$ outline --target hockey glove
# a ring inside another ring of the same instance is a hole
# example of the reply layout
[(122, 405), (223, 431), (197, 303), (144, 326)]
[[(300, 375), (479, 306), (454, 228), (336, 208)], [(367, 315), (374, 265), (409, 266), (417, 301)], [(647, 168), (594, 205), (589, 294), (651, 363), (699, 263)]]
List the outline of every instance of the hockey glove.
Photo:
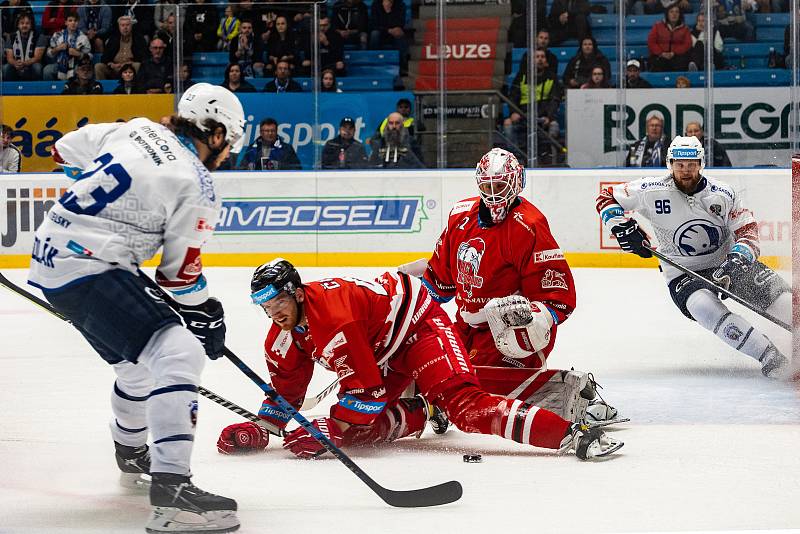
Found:
[[(717, 285), (729, 291), (733, 283), (747, 272), (752, 262), (752, 256), (748, 255), (746, 250), (738, 250), (735, 246), (723, 262), (712, 274), (712, 281)], [(725, 295), (720, 296), (725, 297)]]
[(264, 450), (267, 446), (269, 442), (269, 433), (267, 429), (253, 422), (246, 422), (227, 426), (222, 431), (218, 439), (217, 444), (218, 453), (227, 454), (231, 454), (255, 452)]
[[(326, 452), (327, 449), (307, 432), (304, 428), (300, 427), (287, 434), (284, 438), (283, 448), (291, 452), (298, 457), (304, 459), (315, 458)], [(341, 446), (343, 439), (343, 432), (334, 420), (328, 417), (313, 420), (312, 424), (337, 447)]]
[(497, 349), (503, 354), (512, 358), (525, 358), (546, 347), (550, 343), (551, 329), (554, 323), (553, 316), (543, 303), (536, 301), (529, 301), (526, 297), (519, 295), (512, 295), (507, 297), (491, 299), (484, 308), (485, 314)]
[(648, 258), (652, 257), (649, 240), (645, 233), (641, 230), (636, 220), (631, 218), (626, 221), (611, 228), (611, 231), (616, 238), (620, 247), (623, 251), (636, 254), (643, 258)]
[(209, 358), (214, 360), (222, 356), (225, 343), (226, 327), (224, 323), (224, 311), (220, 301), (213, 297), (206, 300), (203, 304), (192, 306), (178, 304), (177, 310), (185, 322), (187, 329), (201, 341)]

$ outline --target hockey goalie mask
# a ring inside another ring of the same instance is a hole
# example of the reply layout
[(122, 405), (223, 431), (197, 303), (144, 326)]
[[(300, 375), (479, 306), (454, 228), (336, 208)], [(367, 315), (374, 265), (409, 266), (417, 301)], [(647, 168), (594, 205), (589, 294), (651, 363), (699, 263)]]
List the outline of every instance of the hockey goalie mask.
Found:
[(667, 152), (667, 167), (670, 172), (673, 171), (672, 166), (673, 160), (699, 160), (701, 173), (705, 165), (704, 149), (699, 140), (693, 136), (676, 136), (671, 143)]
[(476, 168), (476, 180), (482, 201), (490, 211), (493, 223), (498, 224), (504, 220), (510, 207), (524, 188), (524, 169), (513, 154), (500, 148), (494, 148), (481, 158)]

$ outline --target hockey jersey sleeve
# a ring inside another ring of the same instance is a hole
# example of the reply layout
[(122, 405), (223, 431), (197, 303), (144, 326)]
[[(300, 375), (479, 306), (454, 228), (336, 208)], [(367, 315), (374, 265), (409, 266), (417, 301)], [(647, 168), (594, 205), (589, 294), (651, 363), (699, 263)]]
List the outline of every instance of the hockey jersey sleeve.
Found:
[(757, 222), (753, 214), (750, 210), (743, 206), (740, 195), (734, 193), (734, 198), (726, 219), (729, 229), (733, 232), (734, 238), (734, 243), (731, 249), (748, 257), (751, 261), (755, 261), (760, 255), (760, 243)]
[(610, 231), (612, 227), (625, 221), (625, 212), (638, 210), (641, 206), (641, 196), (638, 192), (639, 188), (636, 187), (642, 180), (635, 180), (630, 182), (614, 185), (602, 190), (596, 201), (596, 208), (606, 229)]
[(201, 304), (207, 300), (208, 294), (206, 280), (202, 272), (201, 247), (213, 233), (219, 211), (217, 198), (209, 181), (205, 188), (198, 188), (195, 182), (187, 181), (182, 192), (178, 192), (172, 200), (172, 213), (168, 215), (164, 235), (162, 258), (156, 272), (156, 280), (159, 285), (169, 290), (177, 301), (186, 305), (194, 305)]
[(441, 303), (451, 300), (456, 294), (456, 285), (452, 276), (451, 263), (451, 256), (448, 231), (446, 226), (436, 244), (433, 254), (428, 262), (426, 270), (422, 278), (422, 282), (426, 287), (434, 300)]
[(337, 327), (332, 335), (328, 336), (321, 355), (340, 379), (339, 402), (331, 407), (330, 413), (331, 417), (353, 425), (369, 425), (383, 411), (388, 400), (381, 373), (376, 361), (374, 353), (368, 339), (365, 325), (360, 321), (353, 321)]
[(53, 148), (52, 155), (55, 162), (64, 167), (65, 172), (70, 178), (79, 179), (82, 171), (92, 166), (97, 155), (106, 138), (117, 130), (123, 123), (110, 123), (88, 124), (77, 130), (67, 133), (56, 142)]
[[(292, 339), (292, 333), (288, 331), (281, 331), (279, 327), (273, 324), (265, 342), (265, 356), (272, 386), (279, 394), (297, 409), (301, 406), (313, 373), (314, 364), (310, 354), (301, 349)], [(258, 416), (273, 423), (282, 428), (290, 421), (291, 416), (267, 397), (262, 403)]]
[(576, 294), (574, 280), (569, 266), (546, 221), (542, 218), (535, 226), (533, 231), (528, 228), (514, 236), (514, 261), (521, 278), (521, 294), (532, 301), (540, 301), (545, 304), (553, 316), (556, 325), (567, 319), (576, 307)]

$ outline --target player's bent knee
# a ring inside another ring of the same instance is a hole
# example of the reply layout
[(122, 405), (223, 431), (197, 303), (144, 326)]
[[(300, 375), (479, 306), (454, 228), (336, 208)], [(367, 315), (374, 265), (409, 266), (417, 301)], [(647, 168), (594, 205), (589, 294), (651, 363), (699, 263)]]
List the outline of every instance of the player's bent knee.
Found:
[(686, 309), (691, 315), (700, 325), (709, 330), (713, 330), (721, 318), (729, 312), (728, 308), (721, 302), (717, 296), (707, 289), (701, 289), (692, 293), (686, 300)]
[(198, 340), (187, 330), (181, 326), (173, 324), (165, 327), (154, 334), (140, 355), (139, 361), (147, 366), (153, 375), (157, 387), (176, 384), (199, 384), (202, 371), (206, 361), (204, 349)]
[(126, 395), (136, 397), (142, 397), (148, 395), (153, 387), (153, 378), (148, 368), (143, 365), (137, 365), (126, 361), (112, 365), (117, 376), (116, 383), (116, 387)]

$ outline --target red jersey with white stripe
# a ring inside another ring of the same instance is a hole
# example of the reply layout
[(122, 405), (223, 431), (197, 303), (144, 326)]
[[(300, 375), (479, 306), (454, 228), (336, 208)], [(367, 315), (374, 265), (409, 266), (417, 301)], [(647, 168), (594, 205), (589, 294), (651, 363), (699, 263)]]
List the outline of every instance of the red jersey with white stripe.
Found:
[(554, 311), (559, 323), (566, 319), (575, 308), (576, 300), (574, 283), (570, 269), (558, 244), (552, 235), (546, 217), (531, 203), (519, 196), (520, 201), (500, 224), (487, 227), (481, 224), (479, 218), (479, 197), (474, 197), (456, 203), (450, 213), (447, 224), (438, 241), (424, 278), (431, 289), (442, 299), (455, 296), (459, 315), (465, 322), (474, 326), (486, 323), (482, 309), (491, 298), (520, 294), (533, 301), (541, 301)]
[(297, 407), (302, 402), (316, 362), (338, 374), (342, 393), (340, 402), (331, 409), (331, 416), (352, 424), (369, 424), (383, 409), (387, 401), (387, 392), (383, 381), (381, 368), (416, 330), (418, 318), (429, 309), (431, 301), (418, 280), (403, 274), (387, 272), (373, 281), (350, 278), (330, 278), (304, 284), (305, 300), (303, 305), (307, 320), (306, 330), (282, 331), (275, 323), (270, 327), (265, 344), (265, 353), (273, 385), (278, 392)]

